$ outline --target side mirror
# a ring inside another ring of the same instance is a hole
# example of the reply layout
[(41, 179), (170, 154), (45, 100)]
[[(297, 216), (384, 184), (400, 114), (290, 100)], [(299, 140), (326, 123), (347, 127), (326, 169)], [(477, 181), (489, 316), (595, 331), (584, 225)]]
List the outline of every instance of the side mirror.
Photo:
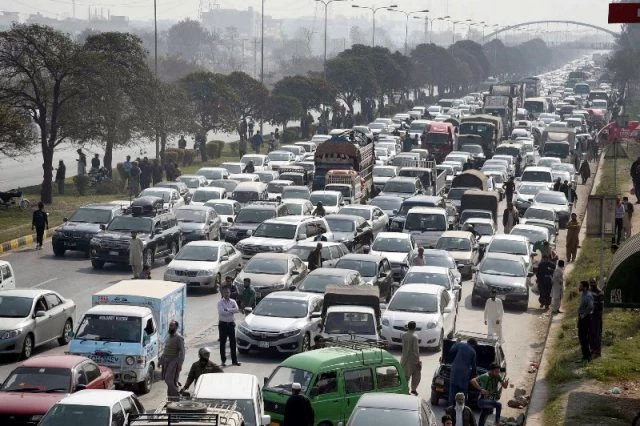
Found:
[(100, 224), (99, 228), (103, 231), (106, 230), (106, 225), (104, 224)]
[(317, 319), (321, 318), (321, 312), (313, 312), (310, 314), (310, 318), (313, 319)]
[(252, 313), (253, 309), (254, 308), (248, 307), (247, 307), (243, 309), (244, 313), (248, 315), (248, 314)]
[(63, 222), (67, 222), (68, 220), (68, 218), (67, 217), (63, 217)]
[(298, 240), (303, 240), (307, 238), (307, 234), (299, 234), (298, 236)]
[(294, 285), (290, 285), (289, 287), (289, 291), (294, 291), (296, 290), (296, 286)]
[(233, 218), (229, 217), (227, 217), (227, 222), (229, 223), (233, 223)]
[(41, 318), (46, 316), (46, 312), (44, 311), (36, 311), (35, 316), (37, 318)]
[(527, 276), (530, 278), (534, 276), (534, 273), (532, 272), (528, 272)]
[(225, 255), (221, 257), (221, 261), (227, 261), (229, 260), (229, 256), (227, 255)]
[(262, 416), (261, 417), (261, 426), (270, 426), (271, 422), (271, 418), (270, 415), (264, 415)]
[(300, 271), (296, 270), (292, 270), (291, 273), (292, 276), (295, 276), (300, 274)]

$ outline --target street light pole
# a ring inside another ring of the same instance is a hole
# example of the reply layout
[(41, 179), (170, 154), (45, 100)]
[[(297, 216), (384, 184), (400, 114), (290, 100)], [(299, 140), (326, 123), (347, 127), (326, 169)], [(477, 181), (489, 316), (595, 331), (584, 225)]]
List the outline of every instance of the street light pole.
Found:
[(410, 17), (415, 14), (422, 13), (427, 13), (430, 11), (426, 9), (414, 11), (404, 11), (390, 8), (386, 9), (391, 12), (395, 12), (404, 14), (406, 19), (405, 28), (405, 33), (404, 52), (405, 56), (407, 55), (408, 51), (408, 27), (409, 17)]
[[(261, 0), (261, 61), (260, 68), (261, 66), (260, 75), (260, 80), (263, 85), (264, 83), (264, 4), (265, 0)], [(261, 116), (260, 121), (260, 134), (263, 135), (263, 119)]]
[[(157, 21), (157, 0), (154, 0), (154, 70), (155, 78), (158, 79), (158, 44)], [(159, 134), (157, 126), (158, 124), (158, 115), (157, 111), (158, 107), (156, 98), (155, 115), (155, 149), (156, 159), (160, 158), (159, 157), (160, 151)]]
[(358, 8), (370, 10), (372, 13), (372, 25), (373, 29), (372, 40), (372, 47), (375, 47), (375, 28), (376, 30), (375, 21), (375, 16), (376, 12), (382, 9), (389, 9), (399, 7), (395, 4), (390, 5), (378, 7), (376, 8), (365, 6), (356, 5), (352, 5), (353, 8)]
[(346, 1), (344, 0), (314, 0), (324, 5), (324, 49), (323, 72), (323, 76), (326, 81), (326, 77), (327, 69), (326, 67), (327, 63), (327, 23), (328, 5), (334, 2), (339, 1)]

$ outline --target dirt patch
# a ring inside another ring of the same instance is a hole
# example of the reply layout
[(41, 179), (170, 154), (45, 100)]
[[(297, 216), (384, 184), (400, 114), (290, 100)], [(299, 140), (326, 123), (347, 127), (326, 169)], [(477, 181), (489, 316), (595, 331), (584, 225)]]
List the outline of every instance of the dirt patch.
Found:
[[(628, 426), (640, 410), (640, 384), (636, 382), (621, 382), (617, 384), (607, 385), (594, 381), (586, 381), (578, 383), (571, 383), (564, 386), (567, 391), (564, 396), (567, 402), (564, 424), (569, 426), (578, 425), (584, 426), (607, 425), (613, 426), (620, 425)], [(621, 394), (615, 394), (610, 391), (615, 388), (619, 389)]]

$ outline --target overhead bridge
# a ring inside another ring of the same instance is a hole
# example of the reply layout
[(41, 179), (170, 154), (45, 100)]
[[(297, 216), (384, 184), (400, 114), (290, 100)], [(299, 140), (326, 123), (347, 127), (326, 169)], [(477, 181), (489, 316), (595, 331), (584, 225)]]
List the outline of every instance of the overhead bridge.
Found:
[(614, 37), (618, 36), (619, 33), (606, 28), (591, 24), (583, 22), (567, 20), (542, 20), (538, 21), (533, 21), (521, 23), (503, 27), (485, 36), (485, 39), (490, 39), (501, 33), (509, 31), (517, 28), (541, 24), (570, 24), (590, 28), (602, 32), (606, 33)]

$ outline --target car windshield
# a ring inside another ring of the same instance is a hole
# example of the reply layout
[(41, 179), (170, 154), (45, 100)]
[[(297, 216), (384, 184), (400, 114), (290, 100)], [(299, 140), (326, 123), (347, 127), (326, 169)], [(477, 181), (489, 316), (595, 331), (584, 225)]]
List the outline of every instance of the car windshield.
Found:
[[(373, 172), (373, 176), (376, 177), (392, 177), (396, 176), (396, 172), (395, 169), (389, 168), (378, 168), (374, 167)], [(385, 154), (387, 152), (386, 148), (385, 150)]]
[(123, 216), (115, 216), (106, 228), (110, 231), (127, 232), (136, 231), (140, 233), (147, 234), (151, 233), (152, 220), (148, 218), (143, 217)]
[(252, 209), (241, 209), (237, 215), (235, 219), (235, 223), (261, 223), (268, 219), (274, 218), (276, 215), (276, 210), (271, 208), (265, 209)]
[(291, 394), (291, 385), (294, 383), (299, 383), (301, 387), (301, 393), (305, 393), (308, 388), (313, 377), (313, 373), (305, 370), (294, 368), (281, 366), (276, 368), (276, 369), (263, 388), (276, 392), (286, 394)]
[(555, 163), (551, 165), (552, 170), (556, 171), (564, 171), (570, 173), (570, 174), (575, 173), (575, 168), (572, 164), (564, 163)]
[(288, 269), (288, 261), (285, 259), (261, 258), (257, 258), (253, 257), (246, 265), (243, 269), (243, 272), (247, 273), (256, 274), (283, 275), (287, 273)]
[(409, 193), (410, 194), (414, 193), (416, 189), (415, 186), (415, 182), (388, 181), (384, 186), (382, 192), (386, 192)]
[(79, 208), (71, 217), (68, 221), (73, 222), (88, 223), (105, 224), (110, 220), (111, 216), (111, 210), (103, 209), (83, 208)]
[(340, 275), (322, 274), (313, 274), (306, 277), (299, 286), (298, 289), (300, 291), (318, 293), (325, 293), (327, 286), (337, 284), (344, 284), (344, 276)]
[(163, 202), (167, 203), (171, 201), (171, 192), (169, 191), (160, 190), (151, 188), (148, 188), (144, 190), (139, 194), (139, 197), (147, 196), (151, 196), (160, 198), (164, 201)]
[(428, 124), (424, 123), (417, 123), (413, 122), (415, 123), (411, 123), (409, 130), (410, 132), (415, 133), (419, 132), (421, 133), (428, 128)]
[(533, 182), (552, 182), (552, 177), (550, 172), (544, 171), (529, 171), (525, 170), (522, 175), (521, 178), (522, 181)]
[(201, 169), (196, 172), (196, 174), (203, 176), (205, 176), (208, 180), (223, 179), (225, 172), (226, 171), (221, 170)]
[[(241, 423), (245, 426), (258, 426), (256, 423), (256, 412), (253, 400), (249, 399), (222, 399), (202, 398), (195, 396), (195, 399), (199, 402), (207, 404), (222, 406), (234, 406), (242, 415), (245, 422)], [(136, 422), (132, 422), (134, 425)]]
[(268, 183), (267, 188), (267, 192), (281, 194), (283, 190), (283, 188), (290, 185), (290, 183), (288, 182), (280, 182), (272, 181)]
[(450, 289), (450, 283), (447, 274), (442, 273), (415, 271), (409, 271), (406, 275), (401, 284), (432, 284), (437, 285)]
[(395, 424), (398, 425), (409, 425), (428, 424), (428, 420), (421, 422), (418, 410), (396, 409), (377, 408), (367, 407), (360, 407), (354, 411), (350, 418), (350, 424), (358, 425), (377, 426), (383, 426)]
[(438, 312), (437, 296), (433, 294), (408, 292), (401, 291), (395, 293), (388, 306), (388, 309), (392, 311), (400, 311), (424, 313), (434, 313)]
[(440, 255), (435, 256), (430, 254), (425, 253), (425, 257), (427, 257), (430, 266), (445, 267), (451, 269), (456, 269), (456, 264), (454, 259), (448, 256)]
[(453, 188), (451, 189), (450, 189), (447, 195), (447, 198), (451, 200), (461, 200), (461, 198), (464, 193), (465, 192), (469, 190), (469, 188)]
[[(377, 148), (376, 150), (375, 148), (375, 153), (376, 157), (384, 157), (388, 156), (388, 150), (387, 152), (386, 148)], [(375, 175), (375, 168), (374, 170), (374, 177)]]
[(222, 163), (221, 166), (229, 171), (229, 173), (235, 173), (239, 174), (243, 173), (244, 165), (245, 164), (239, 163), (241, 164), (235, 163)]
[(447, 145), (449, 142), (449, 134), (447, 133), (428, 133), (427, 138), (427, 143), (433, 145)]
[(209, 246), (191, 245), (186, 245), (176, 254), (175, 258), (176, 260), (193, 261), (209, 261), (213, 262), (218, 260), (218, 247)]
[(376, 251), (387, 252), (402, 252), (409, 253), (412, 249), (411, 243), (408, 238), (390, 237), (385, 237), (381, 238), (377, 238), (373, 241), (372, 250)]
[(521, 241), (506, 239), (494, 239), (490, 244), (488, 252), (503, 253), (509, 254), (526, 255), (527, 251), (526, 243), (525, 241)]
[(419, 213), (408, 213), (404, 229), (408, 231), (417, 231), (421, 232), (430, 231), (447, 231), (447, 222), (443, 214)]
[(544, 146), (543, 151), (543, 155), (552, 156), (564, 157), (569, 155), (570, 147), (569, 143), (553, 143), (547, 142)]
[(33, 303), (33, 299), (29, 297), (5, 296), (0, 295), (0, 318), (26, 318), (31, 312)]
[(198, 188), (202, 185), (199, 184), (201, 183), (200, 179), (193, 177), (179, 177), (180, 181), (185, 183), (188, 188)]
[(207, 211), (202, 210), (190, 209), (177, 209), (175, 212), (176, 217), (179, 222), (186, 222), (205, 223), (207, 216)]
[(252, 201), (256, 201), (259, 200), (259, 193), (256, 191), (234, 191), (233, 194), (233, 199), (241, 203), (248, 203)]
[(299, 301), (290, 299), (268, 298), (262, 300), (253, 311), (253, 314), (259, 316), (286, 318), (303, 318), (307, 316), (308, 312), (307, 301)]
[(213, 191), (208, 189), (206, 190), (196, 190), (194, 193), (191, 201), (196, 202), (204, 202), (208, 201), (212, 199), (222, 199), (221, 191)]
[(410, 209), (414, 207), (432, 207), (436, 206), (432, 203), (426, 202), (402, 202), (401, 207), (398, 212), (398, 215), (402, 216), (406, 216)]
[(85, 314), (75, 334), (74, 338), (82, 340), (89, 340), (107, 342), (113, 342), (140, 343), (142, 327), (141, 324), (142, 319), (139, 317), (135, 317), (123, 315), (107, 315)]
[(344, 207), (340, 209), (339, 214), (351, 215), (358, 216), (366, 220), (371, 220), (371, 210), (365, 208), (349, 207)]
[(469, 144), (468, 144), (460, 146), (458, 150), (474, 154), (482, 154), (483, 150), (481, 146), (479, 145)]
[(376, 197), (371, 200), (370, 204), (378, 207), (383, 210), (391, 211), (395, 210), (399, 210), (402, 204), (402, 198), (380, 198)]
[(494, 235), (495, 231), (495, 230), (492, 225), (491, 225), (487, 223), (476, 223), (472, 222), (469, 224), (472, 224), (474, 229), (479, 235), (484, 236), (490, 236)]
[(220, 180), (215, 180), (211, 182), (210, 187), (216, 187), (225, 189), (228, 193), (234, 190), (238, 183), (239, 182), (235, 180), (225, 179), (218, 179)]
[(550, 204), (563, 205), (567, 203), (566, 197), (563, 192), (554, 191), (552, 192), (546, 192), (542, 193), (542, 192), (538, 193), (534, 198), (534, 202)]
[(311, 196), (308, 190), (300, 189), (291, 189), (285, 188), (282, 193), (282, 198), (285, 199), (307, 199)]
[(505, 147), (504, 146), (496, 148), (494, 156), (495, 155), (501, 155), (499, 154), (509, 155), (513, 157), (517, 157), (520, 153), (520, 149), (517, 147)]
[(43, 426), (58, 426), (86, 424), (87, 419), (91, 419), (91, 424), (100, 425), (108, 425), (112, 424), (111, 419), (110, 408), (105, 406), (83, 405), (61, 404), (55, 404), (47, 413), (38, 425)]
[(531, 185), (523, 184), (518, 187), (518, 192), (525, 195), (534, 195), (538, 193), (540, 191), (545, 189), (547, 189), (537, 185)]
[(526, 275), (522, 263), (514, 260), (491, 258), (485, 259), (480, 268), (480, 272), (485, 274), (516, 277), (522, 277)]
[(354, 335), (358, 336), (375, 335), (376, 331), (375, 321), (372, 314), (359, 312), (331, 312), (327, 314), (327, 318), (324, 325), (324, 332), (330, 335)]
[(218, 203), (212, 202), (207, 202), (204, 206), (212, 207), (217, 214), (220, 215), (234, 215), (233, 206), (230, 204)]
[(335, 194), (317, 193), (311, 193), (309, 199), (315, 207), (320, 201), (324, 206), (338, 206), (338, 198)]
[(534, 229), (519, 228), (517, 227), (512, 229), (510, 233), (512, 235), (518, 235), (523, 236), (528, 239), (531, 244), (541, 241), (548, 241), (549, 237), (547, 233), (543, 231), (539, 231)]
[(377, 262), (360, 260), (352, 259), (341, 259), (336, 265), (337, 268), (345, 269), (354, 270), (359, 272), (361, 276), (366, 277), (375, 277), (377, 274)]
[(29, 367), (22, 366), (15, 369), (2, 385), (0, 391), (9, 392), (17, 392), (68, 393), (71, 383), (71, 370), (67, 368)]
[(436, 248), (449, 251), (471, 251), (472, 248), (470, 240), (468, 238), (448, 237), (442, 237), (438, 239), (436, 244)]
[(540, 219), (552, 221), (555, 221), (555, 214), (553, 210), (538, 208), (529, 207), (525, 212), (522, 218), (528, 219), (532, 218), (533, 219)]
[(291, 157), (290, 153), (286, 153), (282, 152), (278, 153), (277, 152), (273, 152), (268, 154), (270, 160), (275, 161), (290, 161)]
[(241, 162), (245, 165), (249, 163), (249, 161), (253, 162), (254, 167), (255, 166), (262, 166), (263, 164), (263, 157), (259, 156), (250, 156), (246, 155), (242, 157)]
[(277, 223), (268, 223), (262, 222), (258, 227), (255, 232), (254, 236), (259, 237), (271, 238), (284, 239), (288, 239), (292, 240), (296, 237), (296, 233), (297, 227), (295, 224)]
[(353, 232), (355, 229), (355, 224), (354, 220), (348, 219), (338, 219), (327, 215), (326, 220), (329, 227), (333, 232)]

